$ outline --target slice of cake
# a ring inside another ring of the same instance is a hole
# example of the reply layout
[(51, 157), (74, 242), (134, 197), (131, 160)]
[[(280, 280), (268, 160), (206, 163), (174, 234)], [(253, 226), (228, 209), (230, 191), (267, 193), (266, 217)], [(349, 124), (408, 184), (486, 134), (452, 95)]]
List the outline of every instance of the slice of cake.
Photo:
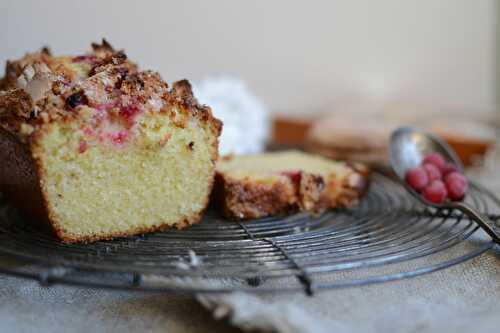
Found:
[(207, 205), (213, 183), (216, 161), (218, 157), (218, 139), (223, 124), (213, 116), (209, 107), (197, 104), (188, 81), (175, 82), (171, 88), (155, 72), (138, 70), (121, 51), (115, 51), (106, 41), (99, 45), (94, 43), (92, 53), (79, 56), (52, 56), (48, 50), (30, 54), (17, 61), (7, 62), (5, 77), (0, 82), (0, 191), (33, 220), (47, 222), (63, 242), (85, 242), (143, 233), (174, 227), (181, 228), (197, 222)]
[(226, 217), (237, 219), (246, 219), (285, 214), (299, 210), (317, 213), (329, 208), (340, 207), (348, 207), (354, 205), (366, 191), (368, 183), (368, 169), (360, 164), (350, 164), (335, 161), (322, 157), (308, 154), (297, 151), (285, 151), (243, 156), (230, 156), (222, 158), (217, 165), (214, 198)]

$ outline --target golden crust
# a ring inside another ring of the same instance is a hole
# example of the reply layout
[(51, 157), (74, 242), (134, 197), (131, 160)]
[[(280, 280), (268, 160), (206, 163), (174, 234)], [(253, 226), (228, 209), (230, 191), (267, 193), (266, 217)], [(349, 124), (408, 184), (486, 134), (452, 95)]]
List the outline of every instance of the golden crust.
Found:
[(25, 134), (21, 129), (23, 124), (27, 124), (26, 121), (30, 118), (33, 107), (33, 102), (30, 96), (22, 89), (13, 89), (6, 92), (0, 90), (0, 123), (3, 128), (13, 133), (18, 133), (21, 135)]
[(329, 208), (342, 207), (350, 207), (356, 204), (367, 191), (369, 184), (369, 169), (361, 164), (347, 164), (350, 171), (344, 178), (339, 180), (333, 175), (325, 179), (321, 176), (308, 173), (302, 171), (289, 177), (280, 177), (270, 182), (265, 182), (254, 180), (249, 177), (235, 179), (228, 173), (216, 171), (213, 200), (227, 218), (240, 220), (245, 219), (250, 219), (287, 214), (298, 211), (307, 211), (317, 214)]

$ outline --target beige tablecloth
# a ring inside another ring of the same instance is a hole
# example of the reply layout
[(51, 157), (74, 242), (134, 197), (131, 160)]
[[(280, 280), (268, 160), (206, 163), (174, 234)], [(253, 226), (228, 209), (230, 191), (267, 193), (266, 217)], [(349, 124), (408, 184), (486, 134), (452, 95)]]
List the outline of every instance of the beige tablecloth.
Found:
[[(264, 295), (259, 296), (236, 294), (208, 296), (203, 297), (204, 304), (213, 309), (218, 316), (227, 315), (234, 324), (246, 327), (272, 327), (283, 332), (441, 332), (493, 332), (500, 328), (500, 249), (494, 250), (468, 262), (445, 270), (407, 280), (375, 285), (322, 292), (310, 298), (302, 294)], [(10, 277), (0, 276), (0, 332), (228, 332), (235, 331), (225, 320), (217, 321), (193, 298), (166, 295), (159, 293), (136, 293), (87, 289), (62, 286), (40, 287), (37, 282)]]

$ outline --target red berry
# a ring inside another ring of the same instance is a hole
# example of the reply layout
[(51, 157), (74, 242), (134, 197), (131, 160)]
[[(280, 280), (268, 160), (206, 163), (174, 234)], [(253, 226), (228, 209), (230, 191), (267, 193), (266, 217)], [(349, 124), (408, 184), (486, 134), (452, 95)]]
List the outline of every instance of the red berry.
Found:
[(80, 55), (82, 56), (77, 56), (72, 59), (73, 62), (77, 63), (84, 62), (93, 65), (99, 63), (99, 58), (96, 57), (98, 56), (92, 55)]
[(440, 169), (440, 170), (443, 169), (446, 163), (442, 155), (436, 152), (426, 155), (422, 163), (424, 164), (429, 163), (434, 165)]
[(79, 153), (83, 153), (87, 150), (88, 146), (87, 142), (83, 140), (79, 142), (79, 147), (78, 149)]
[(461, 180), (456, 178), (452, 178), (452, 179), (446, 182), (446, 187), (448, 192), (448, 196), (451, 200), (456, 201), (462, 200), (464, 197), (468, 186), (467, 183), (462, 182)]
[(444, 167), (441, 170), (443, 176), (447, 175), (447, 174), (452, 172), (456, 172), (458, 171), (457, 167), (453, 164), (449, 163), (446, 163)]
[(125, 130), (121, 130), (123, 131), (113, 132), (109, 133), (108, 136), (111, 141), (115, 144), (120, 145), (126, 142), (130, 133)]
[(462, 200), (467, 190), (468, 186), (468, 181), (465, 176), (458, 172), (451, 172), (445, 176), (445, 183), (448, 191), (448, 195), (450, 199), (455, 201)]
[(289, 178), (290, 180), (291, 181), (296, 184), (300, 184), (302, 176), (302, 172), (300, 171), (283, 171), (285, 172), (280, 172), (280, 174)]
[(468, 184), (468, 182), (465, 176), (458, 172), (452, 172), (448, 174), (444, 177), (445, 184), (451, 181), (459, 181), (463, 183), (464, 184)]
[(424, 189), (423, 194), (424, 199), (432, 203), (439, 204), (443, 202), (447, 196), (447, 190), (445, 184), (440, 180), (434, 180)]
[(423, 165), (423, 169), (426, 171), (429, 181), (430, 182), (432, 182), (434, 180), (441, 179), (442, 177), (442, 175), (440, 169), (436, 166), (433, 164), (427, 163)]
[(428, 176), (425, 170), (421, 167), (416, 167), (410, 169), (406, 172), (405, 179), (407, 183), (410, 187), (416, 191), (420, 191), (422, 189), (427, 185), (429, 181)]

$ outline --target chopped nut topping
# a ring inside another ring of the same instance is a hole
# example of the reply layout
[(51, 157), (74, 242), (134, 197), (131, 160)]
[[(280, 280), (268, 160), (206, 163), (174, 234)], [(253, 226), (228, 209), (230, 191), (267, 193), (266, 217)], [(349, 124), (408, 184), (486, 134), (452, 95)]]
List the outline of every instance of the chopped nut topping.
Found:
[(28, 124), (24, 123), (22, 123), (20, 127), (20, 133), (23, 135), (29, 135), (33, 133), (34, 129), (34, 127)]
[(41, 118), (44, 123), (48, 123), (49, 121), (49, 116), (47, 112), (41, 112), (40, 115)]
[[(184, 127), (191, 116), (210, 122), (220, 134), (221, 123), (212, 117), (210, 109), (199, 106), (193, 97), (190, 84), (185, 79), (174, 84), (172, 90), (157, 72), (149, 71), (139, 71), (136, 65), (128, 60), (124, 51), (117, 51), (104, 39), (101, 44), (92, 44), (93, 51), (80, 56), (52, 56), (47, 48), (39, 52), (29, 54), (18, 60), (7, 62), (5, 78), (0, 78), (0, 126), (18, 134), (29, 134), (43, 124), (49, 123), (63, 119), (79, 117), (90, 127), (95, 128), (99, 140), (110, 140), (117, 144), (125, 143), (129, 138), (130, 131), (137, 121), (137, 117), (146, 112), (155, 112), (168, 114), (177, 126)], [(111, 123), (113, 131), (111, 136), (108, 129), (103, 129), (107, 122)], [(161, 145), (166, 144), (170, 137), (168, 135), (159, 141)], [(188, 149), (193, 149), (194, 143), (188, 143)]]

